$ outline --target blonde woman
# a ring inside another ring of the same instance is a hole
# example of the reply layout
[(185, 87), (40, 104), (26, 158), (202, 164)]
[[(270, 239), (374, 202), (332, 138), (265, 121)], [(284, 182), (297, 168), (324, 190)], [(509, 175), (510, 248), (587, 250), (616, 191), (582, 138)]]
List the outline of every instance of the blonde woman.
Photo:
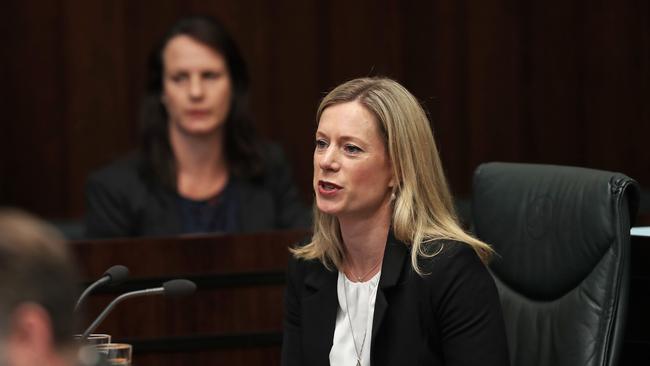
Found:
[(315, 194), (314, 233), (310, 241), (293, 249), (289, 266), (285, 308), (285, 327), (282, 358), (283, 365), (509, 365), (504, 326), (496, 287), (485, 266), (492, 252), (489, 246), (467, 234), (459, 227), (428, 119), (416, 99), (397, 82), (383, 78), (362, 78), (347, 82), (334, 89), (323, 99), (318, 109), (313, 184)]

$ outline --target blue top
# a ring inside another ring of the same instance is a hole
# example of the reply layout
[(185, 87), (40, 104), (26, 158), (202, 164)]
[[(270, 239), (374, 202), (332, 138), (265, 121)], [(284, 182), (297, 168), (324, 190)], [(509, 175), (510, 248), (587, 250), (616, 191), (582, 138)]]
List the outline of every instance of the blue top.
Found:
[(226, 233), (237, 232), (240, 230), (239, 217), (239, 207), (236, 186), (229, 180), (223, 190), (213, 197), (206, 200), (194, 200), (183, 197), (179, 195), (177, 200), (181, 219), (182, 234), (199, 233), (210, 233), (219, 232)]

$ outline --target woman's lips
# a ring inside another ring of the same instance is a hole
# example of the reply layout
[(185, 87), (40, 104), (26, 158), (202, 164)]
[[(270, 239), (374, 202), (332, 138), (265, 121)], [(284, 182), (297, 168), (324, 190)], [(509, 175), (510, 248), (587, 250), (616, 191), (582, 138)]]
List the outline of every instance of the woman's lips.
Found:
[(209, 114), (209, 110), (190, 110), (186, 111), (186, 114), (191, 117), (201, 117), (205, 116)]
[(318, 193), (324, 196), (330, 196), (334, 195), (344, 188), (340, 186), (331, 182), (330, 182), (319, 180), (318, 185)]

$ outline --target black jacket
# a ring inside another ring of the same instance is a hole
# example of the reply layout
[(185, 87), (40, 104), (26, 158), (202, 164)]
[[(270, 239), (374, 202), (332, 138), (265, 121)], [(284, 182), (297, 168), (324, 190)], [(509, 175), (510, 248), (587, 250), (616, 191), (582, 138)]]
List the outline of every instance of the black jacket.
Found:
[[(112, 164), (91, 175), (86, 183), (86, 214), (85, 219), (86, 237), (93, 238), (148, 236), (167, 236), (180, 234), (182, 230), (182, 221), (177, 203), (178, 193), (164, 186), (150, 175), (144, 159), (139, 153), (134, 153), (126, 158)], [(241, 232), (251, 232), (278, 229), (309, 227), (311, 221), (309, 212), (300, 200), (298, 191), (292, 180), (289, 166), (280, 148), (276, 145), (268, 144), (264, 146), (264, 176), (255, 180), (238, 177), (231, 177), (232, 183), (236, 185), (239, 198), (240, 215), (239, 219)]]
[[(422, 277), (412, 270), (409, 247), (390, 236), (387, 241), (376, 299), (371, 342), (371, 365), (448, 365), (508, 366), (509, 362), (505, 330), (497, 290), (491, 276), (472, 248), (464, 243), (448, 241), (436, 243), (443, 246), (442, 252), (432, 258), (420, 261), (423, 270), (428, 274)], [(291, 258), (289, 264), (285, 308), (285, 327), (282, 355), (282, 365), (329, 365), (329, 353), (332, 346), (337, 311), (339, 306), (337, 298), (337, 272), (327, 270), (318, 260), (307, 261)]]

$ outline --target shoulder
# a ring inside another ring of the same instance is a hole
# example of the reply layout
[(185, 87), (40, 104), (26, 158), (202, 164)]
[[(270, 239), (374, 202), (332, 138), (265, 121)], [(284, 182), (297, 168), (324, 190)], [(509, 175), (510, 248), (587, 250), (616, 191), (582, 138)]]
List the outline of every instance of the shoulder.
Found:
[(463, 242), (451, 240), (437, 240), (427, 245), (427, 252), (433, 256), (419, 259), (419, 263), (420, 267), (426, 275), (424, 277), (453, 279), (470, 275), (489, 275), (487, 268), (471, 245)]
[(425, 244), (427, 252), (434, 254), (432, 257), (424, 259), (424, 261), (443, 262), (448, 262), (461, 260), (462, 261), (471, 261), (478, 260), (480, 263), (480, 259), (474, 248), (469, 244), (464, 242), (453, 240), (435, 240), (435, 241)]
[(463, 242), (448, 240), (441, 240), (431, 244), (431, 249), (438, 250), (434, 256), (427, 258), (423, 258), (419, 260), (420, 267), (423, 273), (422, 275), (416, 275), (421, 286), (427, 293), (433, 307), (438, 310), (443, 309), (463, 301), (471, 301), (476, 298), (482, 298), (486, 301), (496, 293), (496, 286), (487, 266), (483, 263), (474, 249), (471, 245)]
[(134, 193), (145, 188), (146, 176), (144, 167), (145, 163), (140, 153), (133, 152), (91, 173), (87, 180), (87, 189), (93, 190), (102, 188), (106, 190), (117, 191), (117, 190)]
[(114, 161), (98, 169), (91, 173), (89, 179), (94, 180), (107, 180), (109, 181), (126, 178), (139, 175), (139, 173), (144, 163), (143, 159), (139, 153), (132, 152)]

